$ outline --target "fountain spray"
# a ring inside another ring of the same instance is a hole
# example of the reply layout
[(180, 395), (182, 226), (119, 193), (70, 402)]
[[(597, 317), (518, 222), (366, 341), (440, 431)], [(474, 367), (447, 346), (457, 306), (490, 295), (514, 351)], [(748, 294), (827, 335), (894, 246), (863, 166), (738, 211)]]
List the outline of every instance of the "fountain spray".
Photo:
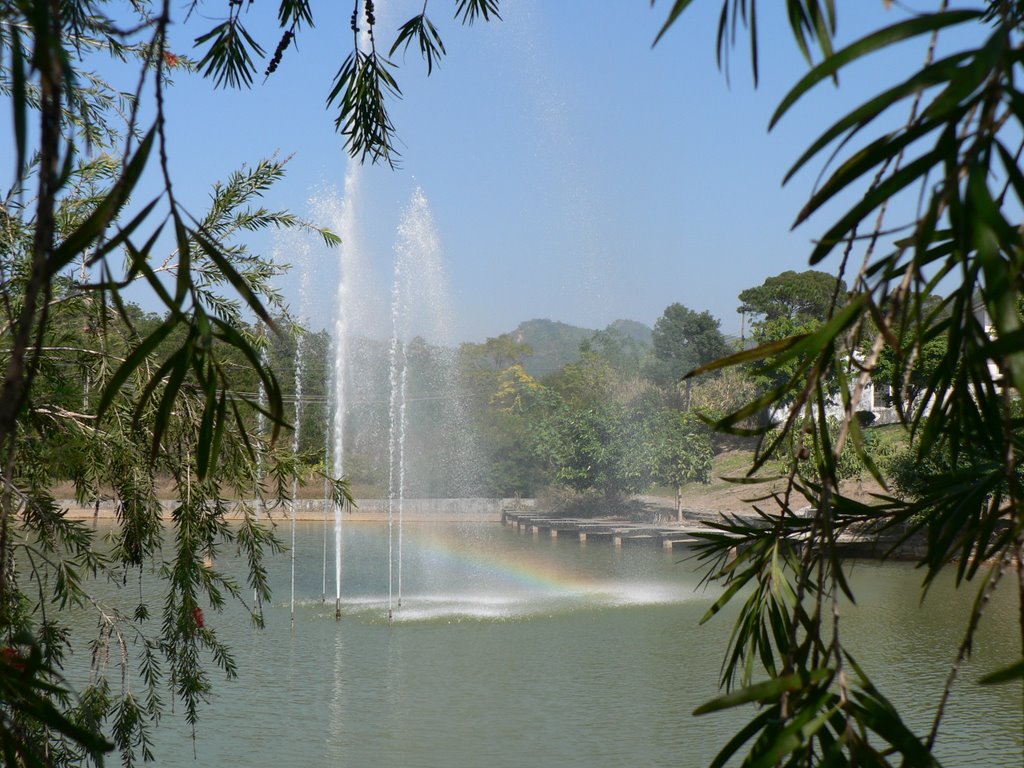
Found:
[[(339, 256), (339, 266), (340, 278), (338, 283), (334, 335), (333, 400), (334, 406), (332, 432), (333, 476), (338, 479), (344, 477), (345, 420), (348, 403), (348, 386), (351, 348), (352, 324), (355, 314), (352, 310), (352, 302), (356, 295), (352, 289), (358, 259), (356, 209), (362, 174), (360, 165), (351, 163), (346, 173), (338, 230), (342, 240)], [(342, 540), (342, 520), (343, 504), (334, 503), (335, 562), (335, 618), (340, 621), (341, 613)]]
[[(294, 370), (294, 383), (295, 391), (293, 439), (292, 443), (293, 453), (293, 460), (297, 460), (300, 444), (301, 421), (302, 411), (302, 363), (303, 335), (301, 330), (296, 338)], [(296, 512), (298, 488), (298, 478), (296, 473), (292, 481), (292, 491), (290, 505), (291, 529), (291, 626), (293, 631), (295, 624), (295, 573), (296, 551)]]
[[(262, 511), (262, 483), (264, 468), (264, 449), (259, 443), (264, 440), (267, 430), (267, 423), (265, 414), (267, 407), (267, 392), (261, 378), (257, 398), (258, 405), (257, 420), (257, 443), (259, 447), (257, 454), (256, 479), (257, 486), (254, 503), (254, 518), (257, 523), (260, 519)], [(263, 342), (260, 352), (260, 363), (265, 369), (269, 366), (266, 328), (261, 322), (260, 327), (260, 335)], [(254, 589), (254, 598), (253, 602), (254, 610), (258, 616), (262, 611), (261, 600), (258, 590)]]
[(396, 475), (400, 475), (400, 442), (402, 438), (401, 421), (404, 414), (404, 403), (399, 403), (402, 394), (399, 384), (400, 378), (404, 378), (405, 367), (404, 350), (400, 333), (400, 317), (402, 302), (401, 280), (402, 274), (401, 258), (396, 258), (392, 291), (392, 333), (389, 348), (389, 438), (388, 501), (388, 618), (390, 622), (393, 617), (393, 585), (394, 563), (393, 542), (394, 510), (396, 498), (401, 504), (401, 485)]

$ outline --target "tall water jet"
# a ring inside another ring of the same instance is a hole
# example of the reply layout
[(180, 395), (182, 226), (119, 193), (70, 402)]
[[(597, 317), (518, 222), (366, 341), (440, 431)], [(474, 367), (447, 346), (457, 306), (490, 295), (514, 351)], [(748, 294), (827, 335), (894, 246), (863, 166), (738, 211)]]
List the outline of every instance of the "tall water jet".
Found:
[[(260, 443), (266, 439), (267, 425), (266, 413), (267, 405), (267, 391), (261, 378), (260, 380), (257, 397), (257, 439), (256, 490), (254, 502), (254, 519), (258, 522), (261, 516), (263, 503), (263, 495), (262, 483), (264, 468), (264, 446)], [(262, 342), (260, 350), (260, 363), (265, 368), (269, 367), (268, 345), (266, 326), (260, 323), (260, 338)], [(262, 612), (261, 600), (258, 589), (254, 589), (254, 612), (259, 616)]]
[(399, 496), (398, 517), (398, 548), (397, 571), (398, 607), (401, 608), (402, 600), (403, 532), (404, 527), (403, 523), (405, 488), (405, 438), (407, 422), (407, 391), (408, 367), (403, 365), (399, 385), (400, 403), (398, 417), (399, 432), (398, 437), (398, 460), (399, 464), (398, 483)]
[[(298, 456), (300, 449), (301, 424), (303, 395), (302, 388), (302, 369), (303, 331), (299, 330), (296, 339), (294, 366), (294, 424), (292, 446), (294, 458)], [(296, 549), (296, 514), (298, 490), (297, 466), (296, 472), (293, 476), (290, 507), (291, 527), (291, 626), (294, 631), (295, 624), (295, 571)]]
[(328, 514), (331, 503), (330, 483), (327, 477), (327, 471), (330, 461), (330, 433), (328, 430), (328, 439), (323, 456), (324, 478), (323, 513), (323, 553), (322, 584), (321, 603), (326, 602), (327, 574), (328, 534)]
[[(395, 576), (397, 575), (397, 606), (402, 606), (404, 511), (411, 462), (418, 461), (421, 493), (425, 485), (423, 477), (438, 474), (433, 459), (450, 452), (444, 444), (461, 439), (452, 426), (461, 426), (451, 416), (458, 399), (455, 383), (450, 333), (451, 324), (440, 242), (426, 196), (418, 187), (402, 215), (397, 233), (391, 299), (391, 337), (389, 345), (388, 474), (388, 611), (391, 618)], [(431, 442), (436, 451), (428, 451), (421, 443), (414, 455), (410, 452), (410, 404), (418, 405), (418, 425), (424, 429), (419, 440), (429, 440), (428, 433), (439, 440)], [(413, 376), (420, 391), (415, 398), (409, 392)], [(438, 401), (443, 404), (439, 415), (428, 412)], [(396, 516), (397, 520), (397, 557), (393, 545)], [(443, 484), (448, 493), (452, 492), (451, 483)], [(424, 337), (428, 338), (439, 346), (431, 346)]]
[(296, 586), (295, 582), (296, 562), (296, 538), (300, 461), (300, 453), (302, 446), (302, 420), (304, 412), (304, 354), (307, 313), (310, 297), (310, 282), (311, 278), (309, 242), (289, 242), (288, 254), (300, 274), (299, 296), (297, 309), (294, 314), (291, 330), (294, 341), (293, 364), (293, 414), (292, 449), (293, 471), (290, 499), (288, 505), (291, 528), (290, 569), (291, 573), (291, 597), (290, 602), (291, 626), (294, 631), (295, 620)]
[[(336, 229), (342, 241), (339, 251), (339, 271), (333, 340), (334, 346), (334, 363), (332, 373), (332, 392), (333, 412), (331, 435), (331, 452), (333, 477), (341, 479), (345, 475), (346, 421), (350, 397), (352, 340), (358, 316), (359, 297), (365, 294), (358, 284), (362, 274), (362, 258), (360, 253), (356, 215), (362, 175), (361, 167), (353, 162), (346, 173), (340, 211), (332, 211), (337, 222)], [(342, 549), (342, 504), (334, 503), (335, 568), (335, 618), (340, 619), (341, 611)]]
[(393, 549), (393, 536), (395, 509), (397, 503), (399, 522), (399, 553), (398, 558), (399, 608), (401, 604), (401, 544), (404, 491), (404, 460), (407, 368), (401, 323), (403, 303), (402, 280), (403, 265), (401, 257), (395, 259), (392, 293), (392, 333), (389, 345), (389, 433), (388, 452), (389, 458), (388, 481), (388, 619), (393, 619), (393, 583), (395, 559)]
[(405, 343), (405, 394), (401, 402), (408, 411), (401, 423), (405, 424), (406, 436), (401, 445), (404, 454), (402, 458), (403, 492), (417, 496), (467, 496), (474, 484), (470, 476), (474, 442), (466, 420), (452, 327), (451, 307), (440, 238), (426, 197), (421, 189), (416, 189), (401, 218), (395, 250), (402, 277), (402, 305), (400, 309), (399, 334)]

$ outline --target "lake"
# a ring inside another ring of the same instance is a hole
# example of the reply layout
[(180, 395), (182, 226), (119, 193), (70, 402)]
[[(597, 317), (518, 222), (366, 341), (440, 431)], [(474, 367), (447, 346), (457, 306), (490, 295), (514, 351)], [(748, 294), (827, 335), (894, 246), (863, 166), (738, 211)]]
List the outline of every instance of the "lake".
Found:
[[(750, 714), (749, 710), (694, 718), (693, 709), (713, 696), (731, 624), (727, 617), (697, 626), (718, 591), (700, 586), (695, 566), (679, 553), (528, 536), (497, 524), (406, 524), (402, 533), (401, 607), (398, 603), (397, 568), (389, 581), (387, 525), (347, 522), (343, 531), (342, 619), (335, 621), (333, 539), (331, 530), (326, 601), (322, 603), (324, 530), (319, 523), (299, 523), (297, 535), (295, 627), (290, 620), (290, 559), (283, 555), (269, 561), (275, 600), (265, 608), (266, 630), (255, 631), (239, 608), (205, 616), (234, 650), (240, 676), (231, 682), (216, 679), (214, 700), (202, 709), (195, 747), (200, 764), (226, 766), (476, 767), (531, 766), (704, 766)], [(918, 603), (921, 573), (909, 565), (860, 562), (852, 570), (860, 607), (844, 607), (843, 633), (856, 656), (920, 734), (927, 729), (962, 633), (962, 617), (974, 594), (937, 585), (922, 608)], [(966, 666), (939, 739), (939, 755), (948, 765), (1021, 766), (1022, 760), (1020, 686), (980, 688), (976, 678), (1018, 657), (1013, 599), (1007, 594), (994, 601), (978, 639), (974, 661)], [(155, 735), (159, 766), (195, 766), (190, 731), (179, 714), (165, 717)], [(233, 570), (239, 565), (226, 558), (216, 565)], [(397, 528), (390, 547), (397, 554)], [(279, 537), (291, 537), (286, 523)]]

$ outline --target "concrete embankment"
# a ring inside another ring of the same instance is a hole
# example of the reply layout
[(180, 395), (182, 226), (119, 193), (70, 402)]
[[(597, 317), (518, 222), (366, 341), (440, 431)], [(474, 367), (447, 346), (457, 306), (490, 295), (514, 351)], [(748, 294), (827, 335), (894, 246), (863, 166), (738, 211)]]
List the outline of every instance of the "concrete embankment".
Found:
[[(404, 499), (401, 506), (401, 518), (407, 522), (478, 523), (502, 522), (524, 534), (578, 540), (581, 544), (606, 542), (616, 547), (659, 546), (668, 549), (684, 548), (697, 543), (697, 533), (709, 530), (708, 523), (721, 522), (723, 513), (707, 509), (689, 509), (684, 512), (684, 522), (674, 522), (667, 511), (655, 509), (648, 518), (658, 522), (645, 522), (605, 517), (576, 517), (538, 510), (536, 499), (450, 498), (446, 499)], [(838, 543), (843, 557), (875, 559), (918, 559), (923, 547), (919, 541), (904, 542), (869, 535), (845, 534)], [(278, 522), (290, 520), (293, 508), (296, 521), (334, 521), (334, 508), (320, 499), (299, 499), (294, 505), (284, 504), (260, 511)], [(388, 522), (390, 502), (386, 499), (360, 499), (355, 507), (346, 507), (342, 514), (345, 521)], [(71, 519), (113, 520), (117, 518), (117, 504), (111, 501), (82, 507), (70, 499), (60, 502)], [(161, 501), (164, 520), (170, 520), (177, 501)], [(236, 519), (242, 516), (241, 502), (230, 502), (233, 506), (226, 517)], [(398, 519), (398, 501), (392, 501), (390, 512)]]
[[(707, 524), (723, 521), (722, 513), (711, 510), (687, 510), (684, 514), (684, 522), (664, 522), (648, 523), (608, 518), (583, 518), (563, 517), (533, 510), (508, 510), (503, 513), (502, 522), (523, 534), (577, 541), (584, 545), (590, 542), (607, 542), (618, 548), (638, 546), (655, 546), (670, 550), (690, 548), (700, 541), (699, 534), (715, 530)], [(924, 554), (924, 544), (918, 536), (908, 541), (895, 534), (880, 536), (866, 532), (862, 534), (845, 533), (836, 542), (840, 556), (849, 559), (919, 560)], [(749, 517), (749, 521), (756, 525), (761, 519)], [(801, 545), (800, 540), (793, 540), (796, 547)]]
[[(451, 498), (447, 499), (404, 499), (401, 503), (401, 515), (404, 521), (415, 522), (501, 522), (504, 511), (535, 509), (535, 499)], [(260, 514), (267, 514), (274, 520), (290, 520), (294, 511), (296, 521), (322, 521), (325, 515), (333, 520), (334, 508), (320, 499), (301, 499), (293, 503), (274, 506), (262, 509)], [(371, 521), (387, 521), (389, 514), (389, 499), (359, 499), (354, 507), (346, 507), (343, 513), (344, 520)], [(61, 504), (67, 511), (67, 516), (72, 519), (115, 519), (117, 515), (117, 503), (108, 501), (83, 507), (72, 500), (62, 500)], [(170, 519), (177, 502), (170, 500), (161, 501), (163, 519)], [(226, 517), (237, 519), (244, 513), (240, 502), (231, 502), (232, 508)], [(392, 501), (390, 513), (399, 516), (398, 501)]]

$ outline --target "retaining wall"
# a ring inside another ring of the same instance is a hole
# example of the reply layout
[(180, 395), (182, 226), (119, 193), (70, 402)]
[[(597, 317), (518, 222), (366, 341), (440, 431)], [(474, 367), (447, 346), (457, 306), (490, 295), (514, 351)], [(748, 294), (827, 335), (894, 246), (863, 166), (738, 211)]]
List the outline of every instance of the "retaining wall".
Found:
[[(403, 520), (413, 522), (500, 522), (504, 511), (535, 509), (535, 499), (453, 498), (449, 499), (404, 499), (399, 510), (398, 501), (393, 501), (391, 513), (397, 518), (400, 512)], [(357, 499), (356, 506), (343, 512), (344, 520), (387, 521), (389, 512), (387, 499)], [(67, 517), (75, 519), (114, 519), (117, 515), (117, 505), (113, 502), (102, 502), (98, 505), (80, 506), (73, 500), (61, 500), (60, 504), (67, 509)], [(294, 504), (295, 519), (302, 521), (322, 521), (325, 514), (325, 502), (319, 499), (299, 499)], [(291, 507), (287, 505), (265, 510), (273, 519), (290, 519)], [(169, 519), (176, 502), (167, 500), (161, 502), (164, 519)], [(333, 520), (334, 511), (332, 506), (326, 506), (327, 517)], [(240, 511), (232, 511), (228, 518), (240, 516)]]

